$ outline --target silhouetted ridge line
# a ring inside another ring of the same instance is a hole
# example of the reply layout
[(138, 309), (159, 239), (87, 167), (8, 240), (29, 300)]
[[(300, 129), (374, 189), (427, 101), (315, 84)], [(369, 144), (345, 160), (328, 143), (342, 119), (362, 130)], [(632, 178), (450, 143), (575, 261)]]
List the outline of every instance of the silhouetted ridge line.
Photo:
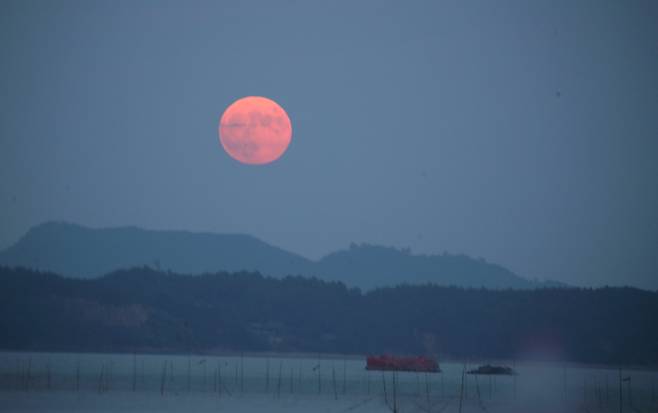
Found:
[(430, 282), (441, 285), (495, 288), (530, 288), (560, 285), (533, 281), (520, 277), (504, 267), (461, 255), (415, 255), (406, 250), (363, 244), (352, 244), (349, 249), (332, 253), (317, 261), (311, 261), (301, 256), (270, 245), (252, 236), (239, 234), (196, 233), (185, 231), (157, 231), (128, 227), (93, 229), (73, 224), (50, 222), (33, 228), (14, 245), (0, 252), (0, 264), (55, 271), (64, 275), (82, 278), (94, 278), (118, 269), (147, 265), (160, 269), (186, 274), (221, 271), (256, 271), (276, 277), (298, 274), (342, 281), (348, 285), (368, 289), (405, 282), (419, 284)]

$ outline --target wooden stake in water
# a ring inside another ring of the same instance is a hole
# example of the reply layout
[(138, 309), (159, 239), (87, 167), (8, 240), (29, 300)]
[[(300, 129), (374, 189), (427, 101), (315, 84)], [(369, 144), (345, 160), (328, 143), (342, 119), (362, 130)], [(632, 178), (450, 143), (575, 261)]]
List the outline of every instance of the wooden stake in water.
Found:
[(301, 391), (302, 381), (302, 363), (300, 359), (298, 369), (298, 387), (299, 391)]
[(386, 381), (384, 371), (382, 371), (382, 385), (384, 400), (386, 405), (388, 406), (388, 398), (387, 394)]
[(51, 390), (52, 386), (51, 377), (51, 367), (50, 360), (48, 360), (46, 370), (47, 368), (47, 389), (50, 390)]
[(269, 358), (266, 358), (266, 393), (269, 393), (270, 371), (270, 365)]
[(482, 403), (480, 390), (479, 383), (478, 374), (475, 374), (474, 376), (476, 387), (476, 394), (478, 402), (479, 403), (481, 404)]
[(103, 364), (102, 363), (101, 370), (99, 375), (98, 384), (98, 393), (102, 393), (103, 389), (103, 381), (105, 369), (105, 365)]
[(625, 379), (627, 383), (627, 387), (628, 403), (629, 407), (633, 410), (634, 410), (632, 395), (632, 392), (631, 377), (629, 376)]
[(174, 367), (173, 360), (169, 360), (169, 383), (173, 388), (174, 380)]
[(619, 368), (619, 412), (622, 413), (623, 413), (623, 393), (622, 382), (623, 384), (622, 377), (622, 370), (623, 369)]
[[(512, 375), (513, 379), (514, 394), (514, 398), (516, 401), (517, 395), (517, 375), (515, 374)], [(513, 368), (515, 372), (516, 370), (516, 364), (514, 359), (513, 364)]]
[(280, 398), (281, 391), (282, 373), (282, 361), (280, 361), (279, 368), (278, 376), (277, 389), (277, 398)]
[(215, 393), (218, 391), (217, 388), (217, 377), (218, 367), (215, 367), (214, 371), (213, 372), (213, 393)]
[(335, 400), (337, 400), (337, 394), (336, 381), (335, 372), (335, 368), (332, 363), (332, 380), (333, 384), (334, 396)]
[(111, 362), (106, 364), (104, 379), (104, 392), (108, 392), (109, 391), (111, 387), (112, 375), (112, 364)]
[(218, 377), (219, 369), (219, 361), (217, 361), (213, 371), (213, 393), (218, 393), (218, 395), (220, 390), (219, 387), (219, 381)]
[(426, 371), (425, 376), (425, 384), (426, 400), (428, 408), (428, 412), (431, 406), (430, 403), (430, 386), (428, 374)]
[(24, 383), (23, 381), (24, 379), (21, 367), (20, 359), (17, 358), (16, 361), (15, 372), (14, 376), (15, 382), (15, 387), (18, 392), (24, 388)]
[(441, 393), (441, 398), (444, 399), (445, 397), (444, 377), (444, 373), (441, 373), (440, 375)]
[(398, 412), (397, 399), (397, 377), (395, 369), (393, 372), (393, 413), (397, 413)]
[(242, 351), (240, 358), (240, 390), (242, 394), (244, 391), (244, 354)]
[(163, 364), (163, 367), (161, 377), (161, 381), (160, 386), (161, 396), (164, 396), (166, 382), (167, 370), (168, 370), (167, 361), (165, 360)]
[(191, 356), (188, 352), (188, 356), (187, 375), (187, 391), (188, 393), (191, 392)]
[(318, 394), (321, 394), (322, 383), (321, 378), (321, 361), (319, 353), (318, 355), (318, 362), (317, 366), (318, 376)]
[(586, 377), (583, 377), (583, 402), (586, 402), (587, 400), (587, 382)]
[(108, 373), (104, 376), (106, 377), (105, 384), (105, 390), (106, 392), (110, 391), (112, 386), (113, 386), (113, 363), (111, 360), (107, 365), (106, 372)]
[(199, 362), (203, 364), (203, 390), (204, 392), (207, 391), (207, 364), (206, 359), (204, 359)]
[(488, 384), (489, 398), (491, 401), (492, 397), (492, 375), (489, 375), (488, 378)]
[(563, 392), (564, 398), (566, 401), (567, 397), (567, 370), (566, 363), (563, 367)]
[(30, 386), (31, 382), (31, 369), (32, 359), (30, 356), (28, 359), (28, 366), (26, 372), (24, 381), (25, 383), (25, 391), (29, 391)]
[(468, 399), (468, 375), (466, 375), (467, 366), (468, 365), (464, 364), (463, 369), (463, 381), (462, 379), (463, 385), (463, 397), (464, 399)]
[(464, 368), (462, 372), (461, 382), (460, 391), (459, 405), (458, 412), (460, 413), (462, 412), (462, 408), (464, 395), (464, 391), (465, 371), (465, 365)]
[(344, 396), (346, 393), (346, 361), (344, 358), (343, 363), (343, 383), (342, 392)]
[(76, 392), (79, 392), (80, 386), (80, 362), (79, 357), (76, 362)]
[(218, 362), (218, 385), (218, 391), (221, 398), (223, 387), (222, 380), (221, 367), (220, 362)]
[(132, 392), (134, 392), (136, 391), (137, 381), (137, 364), (136, 353), (133, 353), (133, 367), (132, 386)]

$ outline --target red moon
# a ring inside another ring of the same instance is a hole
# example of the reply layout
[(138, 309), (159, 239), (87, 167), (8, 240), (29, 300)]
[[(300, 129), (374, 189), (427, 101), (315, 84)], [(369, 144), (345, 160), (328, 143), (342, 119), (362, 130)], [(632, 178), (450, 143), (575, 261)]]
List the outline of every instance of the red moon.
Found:
[(221, 117), (219, 127), (219, 136), (221, 144), (226, 152), (232, 157), (242, 163), (256, 165), (267, 164), (279, 159), (287, 149), (290, 143), (292, 135), (292, 128), (290, 119), (284, 109), (274, 101), (264, 97), (248, 96), (237, 100), (226, 109)]

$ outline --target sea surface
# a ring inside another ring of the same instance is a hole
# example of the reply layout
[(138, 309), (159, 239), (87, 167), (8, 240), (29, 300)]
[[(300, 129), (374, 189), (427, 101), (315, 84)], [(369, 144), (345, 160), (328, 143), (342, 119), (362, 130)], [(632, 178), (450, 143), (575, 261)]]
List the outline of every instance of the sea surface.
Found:
[(518, 376), (474, 376), (463, 372), (483, 363), (441, 362), (442, 373), (378, 372), (365, 370), (365, 357), (319, 356), (297, 356), (274, 354), (207, 356), (199, 355), (182, 355), (35, 353), (0, 352), (0, 411), (5, 412), (246, 412), (430, 412), (620, 412), (620, 391), (623, 412), (658, 412), (658, 371), (626, 369), (620, 369), (559, 363), (499, 362), (515, 367)]

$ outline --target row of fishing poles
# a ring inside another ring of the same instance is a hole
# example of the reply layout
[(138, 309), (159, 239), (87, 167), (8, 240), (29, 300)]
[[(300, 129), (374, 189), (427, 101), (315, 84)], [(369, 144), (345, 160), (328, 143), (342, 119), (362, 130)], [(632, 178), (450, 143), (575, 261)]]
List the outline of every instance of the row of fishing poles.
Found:
[[(583, 405), (596, 404), (602, 409), (617, 404), (621, 412), (626, 405), (631, 411), (637, 411), (634, 400), (631, 376), (623, 377), (619, 369), (619, 391), (613, 391), (607, 373), (603, 376), (603, 380), (596, 376), (583, 376)], [(233, 363), (233, 381), (230, 380), (230, 366), (226, 360), (203, 359), (195, 363), (203, 368), (202, 385), (203, 390), (208, 390), (208, 366), (212, 364), (212, 387), (214, 394), (231, 396), (235, 393), (245, 393), (244, 358), (241, 354), (239, 363)], [(296, 378), (294, 367), (286, 368), (287, 377), (284, 377), (283, 361), (279, 360), (278, 373), (274, 378), (271, 373), (270, 359), (266, 358), (264, 390), (267, 394), (271, 392), (278, 398), (284, 393), (295, 394), (295, 391), (303, 393), (304, 388), (308, 389), (309, 385), (304, 386), (302, 363), (298, 365)], [(23, 365), (18, 359), (14, 379), (14, 388), (20, 390), (53, 389), (53, 372), (49, 359), (39, 370), (35, 367), (31, 357)], [(382, 373), (381, 394), (390, 410), (398, 412), (399, 386), (396, 372), (391, 372), (392, 377), (389, 384), (383, 371)], [(173, 360), (163, 360), (159, 385), (161, 395), (181, 392), (181, 385), (176, 386)], [(95, 388), (98, 393), (106, 393), (114, 387), (114, 362), (103, 362), (98, 372)], [(342, 388), (339, 386), (335, 364), (331, 363), (330, 393), (337, 400), (340, 394), (347, 394), (347, 384), (346, 361), (343, 359), (342, 380)], [(131, 391), (135, 392), (146, 386), (144, 371), (144, 359), (141, 360), (141, 373), (138, 375), (138, 357), (134, 353)], [(464, 367), (457, 395), (450, 396), (451, 400), (459, 399), (460, 411), (464, 400), (468, 399), (469, 376)], [(433, 397), (429, 375), (425, 374), (424, 408), (420, 406), (421, 410), (431, 411), (436, 401), (430, 401)], [(323, 394), (323, 386), (322, 363), (319, 357), (317, 363), (312, 369), (313, 375), (317, 374), (317, 394)], [(473, 375), (475, 383), (475, 400), (484, 409), (484, 401), (478, 375)], [(192, 356), (187, 359), (186, 390), (192, 392)], [(81, 361), (76, 360), (74, 390), (81, 391)], [(491, 400), (496, 389), (496, 376), (489, 376), (489, 398)], [(567, 372), (565, 366), (563, 374), (563, 393), (566, 402), (568, 398)], [(371, 394), (371, 372), (366, 372), (364, 379), (367, 395)], [(440, 400), (445, 398), (444, 374), (440, 374)], [(419, 374), (417, 372), (415, 397), (420, 398), (422, 394)], [(657, 402), (655, 379), (651, 383), (651, 403)], [(516, 376), (512, 376), (513, 384), (513, 396), (516, 400), (517, 389)], [(625, 391), (621, 386), (625, 383)]]
[[(219, 359), (202, 359), (194, 363), (203, 369), (201, 388), (208, 390), (208, 366), (212, 365), (213, 392), (230, 394), (245, 392), (244, 357), (240, 356), (239, 363), (233, 363), (234, 370), (233, 381), (230, 380), (230, 366), (228, 361)], [(17, 360), (15, 371), (12, 375), (15, 389), (26, 391), (41, 389), (53, 390), (53, 371), (50, 360), (46, 361), (42, 369), (36, 369), (31, 356), (24, 364)], [(264, 392), (268, 393), (273, 390), (278, 397), (285, 391), (291, 394), (295, 394), (295, 389), (308, 389), (309, 384), (304, 385), (302, 363), (297, 366), (295, 378), (295, 367), (286, 368), (288, 375), (284, 377), (283, 360), (279, 361), (278, 374), (273, 376), (269, 358), (265, 358)], [(175, 379), (181, 379), (174, 371), (175, 365), (173, 361), (167, 359), (162, 362), (160, 373), (159, 388), (162, 395), (169, 393), (179, 393), (182, 389), (182, 383), (177, 383)], [(115, 387), (115, 362), (103, 360), (97, 373), (94, 387), (98, 393), (106, 393)], [(347, 395), (347, 362), (343, 359), (342, 381), (340, 385), (335, 364), (331, 363), (330, 393), (337, 399), (339, 394)], [(138, 361), (138, 356), (134, 353), (133, 358), (130, 390), (135, 392), (146, 386), (144, 359)], [(312, 369), (311, 375), (316, 377), (317, 393), (321, 394), (327, 391), (327, 378), (323, 375), (322, 366), (328, 361), (319, 359)], [(86, 388), (90, 388), (89, 378), (95, 375), (85, 374), (85, 384), (81, 377), (82, 363), (79, 358), (75, 363), (75, 372), (74, 389), (79, 392), (83, 383)], [(185, 388), (188, 392), (192, 391), (193, 376), (198, 380), (198, 375), (192, 374), (193, 363), (191, 355), (187, 360), (186, 384)], [(364, 372), (362, 386), (365, 382), (366, 394), (371, 394), (371, 372)], [(417, 393), (420, 393), (420, 377), (417, 372), (416, 377)], [(442, 374), (440, 383), (442, 395), (444, 387), (443, 375)]]

